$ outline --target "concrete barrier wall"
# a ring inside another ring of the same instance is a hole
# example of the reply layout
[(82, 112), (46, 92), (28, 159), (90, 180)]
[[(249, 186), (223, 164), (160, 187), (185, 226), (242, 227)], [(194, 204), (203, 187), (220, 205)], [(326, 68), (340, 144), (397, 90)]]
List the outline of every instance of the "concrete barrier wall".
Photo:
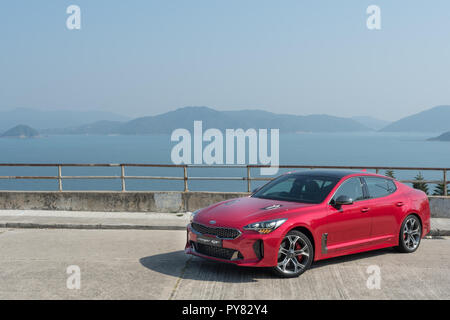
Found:
[(247, 196), (248, 193), (201, 192), (46, 192), (2, 191), (0, 194), (0, 209), (45, 210), (84, 211), (117, 212), (180, 212), (191, 211), (208, 206), (214, 203), (228, 199), (239, 197)]
[(430, 206), (431, 216), (435, 218), (450, 218), (450, 198), (448, 197), (439, 197), (431, 196), (433, 197), (429, 197), (430, 202)]
[[(0, 209), (43, 210), (88, 211), (115, 212), (173, 212), (171, 213), (190, 211), (205, 207), (217, 202), (233, 198), (247, 196), (249, 193), (232, 192), (125, 192), (35, 192), (13, 191), (4, 191), (0, 193)], [(430, 197), (431, 217), (450, 218), (450, 197)]]

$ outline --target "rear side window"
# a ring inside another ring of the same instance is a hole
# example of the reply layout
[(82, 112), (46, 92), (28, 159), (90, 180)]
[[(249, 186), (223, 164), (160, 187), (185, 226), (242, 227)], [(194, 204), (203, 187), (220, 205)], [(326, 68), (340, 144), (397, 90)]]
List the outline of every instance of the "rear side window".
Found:
[(364, 177), (368, 190), (369, 196), (369, 198), (378, 198), (387, 196), (395, 192), (396, 190), (396, 186), (394, 182), (392, 180), (388, 179), (381, 178), (375, 177)]

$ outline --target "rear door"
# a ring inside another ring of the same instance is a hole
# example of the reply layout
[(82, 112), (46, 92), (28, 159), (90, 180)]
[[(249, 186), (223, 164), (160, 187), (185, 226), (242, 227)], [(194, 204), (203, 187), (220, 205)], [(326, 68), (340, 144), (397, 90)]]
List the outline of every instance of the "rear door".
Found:
[(321, 236), (326, 237), (326, 249), (322, 253), (327, 253), (331, 254), (353, 249), (363, 246), (367, 242), (370, 237), (371, 227), (371, 219), (368, 213), (367, 201), (363, 183), (360, 177), (352, 177), (342, 183), (332, 198), (332, 202), (342, 195), (348, 196), (353, 199), (354, 203), (350, 205), (343, 205), (340, 207), (330, 204), (328, 206), (329, 213), (327, 217), (327, 234)]
[(404, 203), (395, 196), (396, 186), (394, 182), (390, 179), (386, 179), (381, 177), (376, 177), (364, 176), (363, 180), (365, 184), (369, 200), (367, 201), (367, 205), (370, 210), (369, 213), (372, 220), (372, 226), (371, 235), (373, 242), (381, 242), (389, 240), (397, 234), (397, 213), (402, 210)]

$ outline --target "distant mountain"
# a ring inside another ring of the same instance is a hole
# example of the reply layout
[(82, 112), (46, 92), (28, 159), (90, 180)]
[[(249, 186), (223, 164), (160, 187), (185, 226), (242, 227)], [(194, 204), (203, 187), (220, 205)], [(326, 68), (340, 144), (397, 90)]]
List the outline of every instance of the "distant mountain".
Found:
[(69, 127), (67, 128), (61, 128), (45, 129), (41, 130), (41, 133), (48, 134), (96, 134), (100, 135), (115, 134), (119, 134), (119, 129), (125, 122), (113, 121), (98, 121), (80, 126)]
[(227, 111), (221, 112), (225, 115), (239, 120), (245, 123), (242, 127), (259, 128), (280, 128), (280, 132), (344, 132), (365, 131), (369, 131), (370, 129), (354, 120), (350, 119), (327, 115), (308, 115), (304, 116), (284, 114), (277, 114), (265, 111), (257, 110), (243, 110), (241, 111)]
[(374, 130), (379, 130), (385, 127), (389, 124), (391, 123), (391, 122), (383, 120), (368, 116), (355, 116), (350, 118), (360, 123), (365, 126)]
[(24, 125), (18, 125), (3, 133), (0, 137), (6, 138), (4, 137), (10, 138), (14, 137), (21, 138), (27, 138), (38, 137), (40, 133), (36, 130), (28, 126)]
[(82, 111), (68, 110), (42, 111), (34, 109), (22, 108), (6, 111), (0, 111), (0, 131), (3, 131), (20, 123), (25, 123), (37, 129), (60, 128), (79, 126), (90, 122), (94, 122), (102, 120), (113, 121), (128, 121), (130, 118), (113, 113), (100, 111)]
[(143, 134), (166, 133), (171, 133), (174, 129), (183, 128), (192, 129), (194, 120), (203, 120), (203, 128), (216, 128), (221, 129), (230, 128), (234, 128), (236, 124), (245, 124), (238, 119), (228, 116), (219, 111), (206, 107), (184, 107), (177, 110), (154, 116), (143, 117), (132, 120), (124, 124), (120, 129), (120, 134)]
[(304, 116), (277, 114), (265, 111), (257, 110), (229, 111), (219, 111), (206, 107), (184, 107), (177, 110), (154, 116), (142, 117), (126, 122), (110, 122), (103, 121), (81, 126), (55, 130), (44, 130), (43, 132), (52, 134), (160, 134), (169, 133), (178, 128), (184, 128), (192, 130), (194, 120), (202, 120), (204, 130), (208, 128), (216, 128), (221, 130), (237, 128), (248, 129), (248, 128), (263, 129), (279, 128), (281, 132), (340, 132), (367, 131), (371, 129), (351, 119), (337, 117), (325, 115), (314, 115)]
[(444, 132), (449, 130), (450, 126), (450, 106), (446, 105), (441, 106), (437, 106), (428, 110), (409, 116), (392, 123), (381, 130), (387, 132)]
[(450, 141), (450, 131), (448, 131), (437, 137), (431, 138), (427, 140), (431, 141)]

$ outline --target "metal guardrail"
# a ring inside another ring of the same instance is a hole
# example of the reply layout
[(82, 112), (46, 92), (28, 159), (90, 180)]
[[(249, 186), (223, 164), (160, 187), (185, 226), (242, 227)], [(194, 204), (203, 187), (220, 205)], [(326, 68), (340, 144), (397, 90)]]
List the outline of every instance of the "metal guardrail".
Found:
[[(31, 164), (13, 163), (15, 164), (0, 163), (0, 167), (52, 167), (57, 168), (58, 175), (54, 176), (0, 176), (0, 180), (5, 179), (28, 180), (28, 179), (37, 180), (58, 180), (58, 190), (63, 192), (63, 180), (86, 179), (120, 179), (122, 192), (126, 191), (126, 179), (161, 180), (179, 180), (184, 181), (184, 192), (189, 191), (188, 184), (188, 180), (234, 180), (247, 181), (247, 191), (251, 192), (251, 181), (268, 181), (274, 179), (270, 177), (251, 177), (251, 169), (262, 168), (269, 168), (269, 165), (182, 165), (160, 164)], [(447, 172), (450, 168), (411, 167), (392, 167), (370, 166), (319, 166), (297, 165), (279, 165), (278, 168), (283, 169), (336, 169), (359, 170), (374, 170), (377, 174), (382, 170), (409, 171), (439, 171), (443, 173), (442, 180), (423, 180), (419, 181), (413, 180), (398, 180), (404, 183), (417, 183), (417, 182), (433, 184), (439, 184), (443, 183), (444, 189), (444, 195), (447, 195), (448, 185), (450, 183), (447, 179)], [(120, 167), (121, 171), (121, 175), (105, 176), (107, 175), (95, 176), (66, 176), (62, 175), (62, 167)], [(246, 175), (238, 177), (197, 177), (188, 175), (188, 168), (246, 168)], [(183, 176), (129, 176), (125, 174), (125, 167), (158, 168), (183, 168)]]

